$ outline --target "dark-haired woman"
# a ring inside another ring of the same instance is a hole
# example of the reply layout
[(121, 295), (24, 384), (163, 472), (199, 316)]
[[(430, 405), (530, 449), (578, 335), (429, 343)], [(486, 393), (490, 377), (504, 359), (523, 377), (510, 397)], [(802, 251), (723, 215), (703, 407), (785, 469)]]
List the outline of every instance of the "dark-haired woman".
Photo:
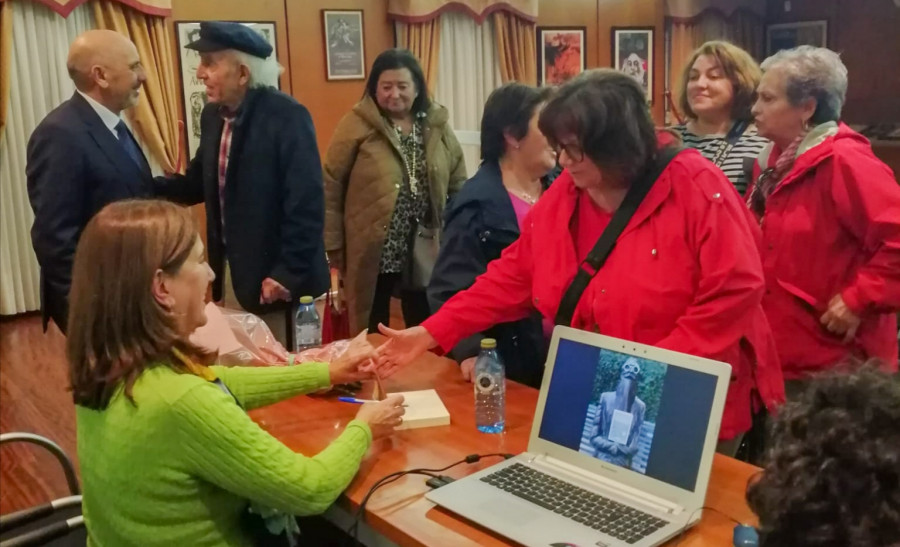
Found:
[[(518, 238), (525, 218), (550, 182), (548, 172), (555, 167), (556, 154), (538, 127), (538, 116), (548, 97), (549, 89), (539, 89), (513, 81), (494, 90), (486, 101), (481, 124), (481, 166), (474, 176), (468, 180), (447, 211), (439, 256), (427, 292), (432, 310), (437, 311), (449, 298), (471, 286), (477, 277), (485, 272), (489, 262), (498, 258), (503, 250)], [(546, 347), (539, 314), (535, 313), (521, 320), (492, 326), (488, 331), (470, 336), (456, 345), (449, 354), (460, 363), (462, 376), (471, 382), (475, 359), (479, 352), (481, 338), (488, 337), (497, 339), (499, 352), (505, 364), (507, 378), (536, 387), (540, 385), (546, 353)]]
[[(772, 337), (761, 307), (764, 279), (750, 214), (722, 172), (693, 149), (678, 152), (654, 183), (619, 237), (608, 259), (593, 276), (575, 308), (568, 326), (730, 363), (733, 373), (720, 432), (721, 451), (733, 453), (742, 435), (751, 425), (752, 392), (757, 391), (767, 407), (783, 400), (783, 386)], [(521, 234), (470, 288), (457, 294), (422, 325), (401, 331), (380, 327), (392, 339), (378, 350), (380, 370), (387, 375), (436, 345), (448, 351), (462, 339), (499, 322), (519, 320), (536, 310), (547, 320), (555, 318), (564, 294), (579, 268), (622, 203), (631, 185), (657, 158), (664, 143), (655, 131), (642, 88), (629, 76), (603, 68), (584, 73), (560, 87), (541, 112), (538, 127), (556, 147), (563, 172), (532, 210)]]
[(448, 122), (447, 110), (429, 99), (423, 72), (416, 59), (408, 50), (392, 49), (381, 53), (373, 63), (363, 99), (338, 124), (327, 153), (324, 168), (325, 202), (325, 247), (332, 265), (341, 269), (349, 302), (351, 330), (355, 332), (367, 327), (373, 332), (379, 322), (388, 323), (391, 295), (400, 295), (405, 324), (417, 325), (430, 314), (424, 288), (404, 283), (404, 274), (411, 265), (411, 233), (419, 222), (434, 226), (440, 223), (448, 197), (456, 193), (466, 179), (466, 169), (461, 148)]

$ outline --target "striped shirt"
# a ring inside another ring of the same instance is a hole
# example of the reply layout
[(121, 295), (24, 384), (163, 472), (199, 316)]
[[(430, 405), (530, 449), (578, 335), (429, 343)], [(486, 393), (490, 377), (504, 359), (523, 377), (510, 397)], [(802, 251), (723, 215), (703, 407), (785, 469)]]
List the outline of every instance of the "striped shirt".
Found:
[[(770, 142), (766, 139), (759, 136), (755, 127), (751, 125), (745, 131), (725, 157), (720, 168), (742, 196), (746, 193), (748, 182), (744, 167), (745, 158), (756, 159), (764, 147)], [(685, 147), (697, 149), (706, 159), (713, 161), (721, 147), (725, 145), (725, 135), (713, 135), (699, 136), (689, 131), (684, 123), (671, 128), (680, 134)]]

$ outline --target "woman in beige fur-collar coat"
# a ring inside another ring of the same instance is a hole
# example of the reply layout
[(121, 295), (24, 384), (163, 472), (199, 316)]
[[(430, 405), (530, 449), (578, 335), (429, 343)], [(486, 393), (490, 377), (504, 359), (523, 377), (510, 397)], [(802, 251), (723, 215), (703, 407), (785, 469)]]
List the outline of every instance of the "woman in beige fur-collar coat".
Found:
[(391, 295), (400, 296), (405, 325), (416, 325), (431, 315), (423, 289), (406, 286), (403, 274), (410, 265), (410, 235), (420, 218), (433, 225), (439, 224), (447, 201), (460, 189), (467, 176), (462, 150), (448, 121), (447, 109), (429, 100), (423, 73), (414, 56), (408, 50), (392, 49), (380, 54), (373, 64), (364, 97), (338, 124), (327, 153), (324, 168), (325, 204), (325, 247), (332, 265), (341, 271), (350, 313), (350, 326), (353, 333), (365, 328), (377, 333), (377, 323), (389, 323)]

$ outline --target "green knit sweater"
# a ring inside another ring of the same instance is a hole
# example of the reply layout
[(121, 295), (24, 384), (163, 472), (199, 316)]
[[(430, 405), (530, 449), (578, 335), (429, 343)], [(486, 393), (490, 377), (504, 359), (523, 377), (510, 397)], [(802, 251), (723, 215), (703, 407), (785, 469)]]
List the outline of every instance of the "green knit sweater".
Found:
[[(120, 391), (102, 412), (77, 406), (77, 446), (83, 484), (83, 505), (90, 546), (199, 546), (246, 545), (251, 544), (238, 525), (250, 501), (297, 515), (321, 514), (349, 484), (372, 440), (368, 425), (354, 419), (334, 442), (313, 458), (295, 453), (253, 422), (228, 394), (212, 383), (192, 374), (180, 374), (163, 365), (145, 371), (133, 386), (134, 406)], [(308, 364), (290, 367), (211, 367), (247, 410), (330, 386), (327, 364)]]

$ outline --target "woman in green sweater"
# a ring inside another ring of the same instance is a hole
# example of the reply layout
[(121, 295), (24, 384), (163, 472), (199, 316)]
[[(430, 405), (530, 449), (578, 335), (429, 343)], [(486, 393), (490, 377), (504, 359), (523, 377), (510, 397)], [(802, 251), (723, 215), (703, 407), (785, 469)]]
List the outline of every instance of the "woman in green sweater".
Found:
[(109, 204), (89, 222), (81, 237), (74, 261), (67, 348), (77, 420), (77, 444), (84, 490), (83, 506), (90, 546), (250, 545), (253, 540), (241, 524), (251, 504), (298, 516), (322, 513), (351, 482), (372, 439), (390, 434), (402, 420), (401, 396), (362, 406), (340, 436), (315, 457), (296, 454), (254, 423), (244, 411), (340, 383), (358, 380), (367, 375), (359, 368), (370, 360), (373, 349), (367, 342), (357, 342), (337, 361), (289, 367), (209, 367), (216, 357), (189, 343), (189, 334), (206, 322), (204, 298), (213, 275), (204, 258), (204, 248), (188, 210), (162, 201), (130, 201)]

